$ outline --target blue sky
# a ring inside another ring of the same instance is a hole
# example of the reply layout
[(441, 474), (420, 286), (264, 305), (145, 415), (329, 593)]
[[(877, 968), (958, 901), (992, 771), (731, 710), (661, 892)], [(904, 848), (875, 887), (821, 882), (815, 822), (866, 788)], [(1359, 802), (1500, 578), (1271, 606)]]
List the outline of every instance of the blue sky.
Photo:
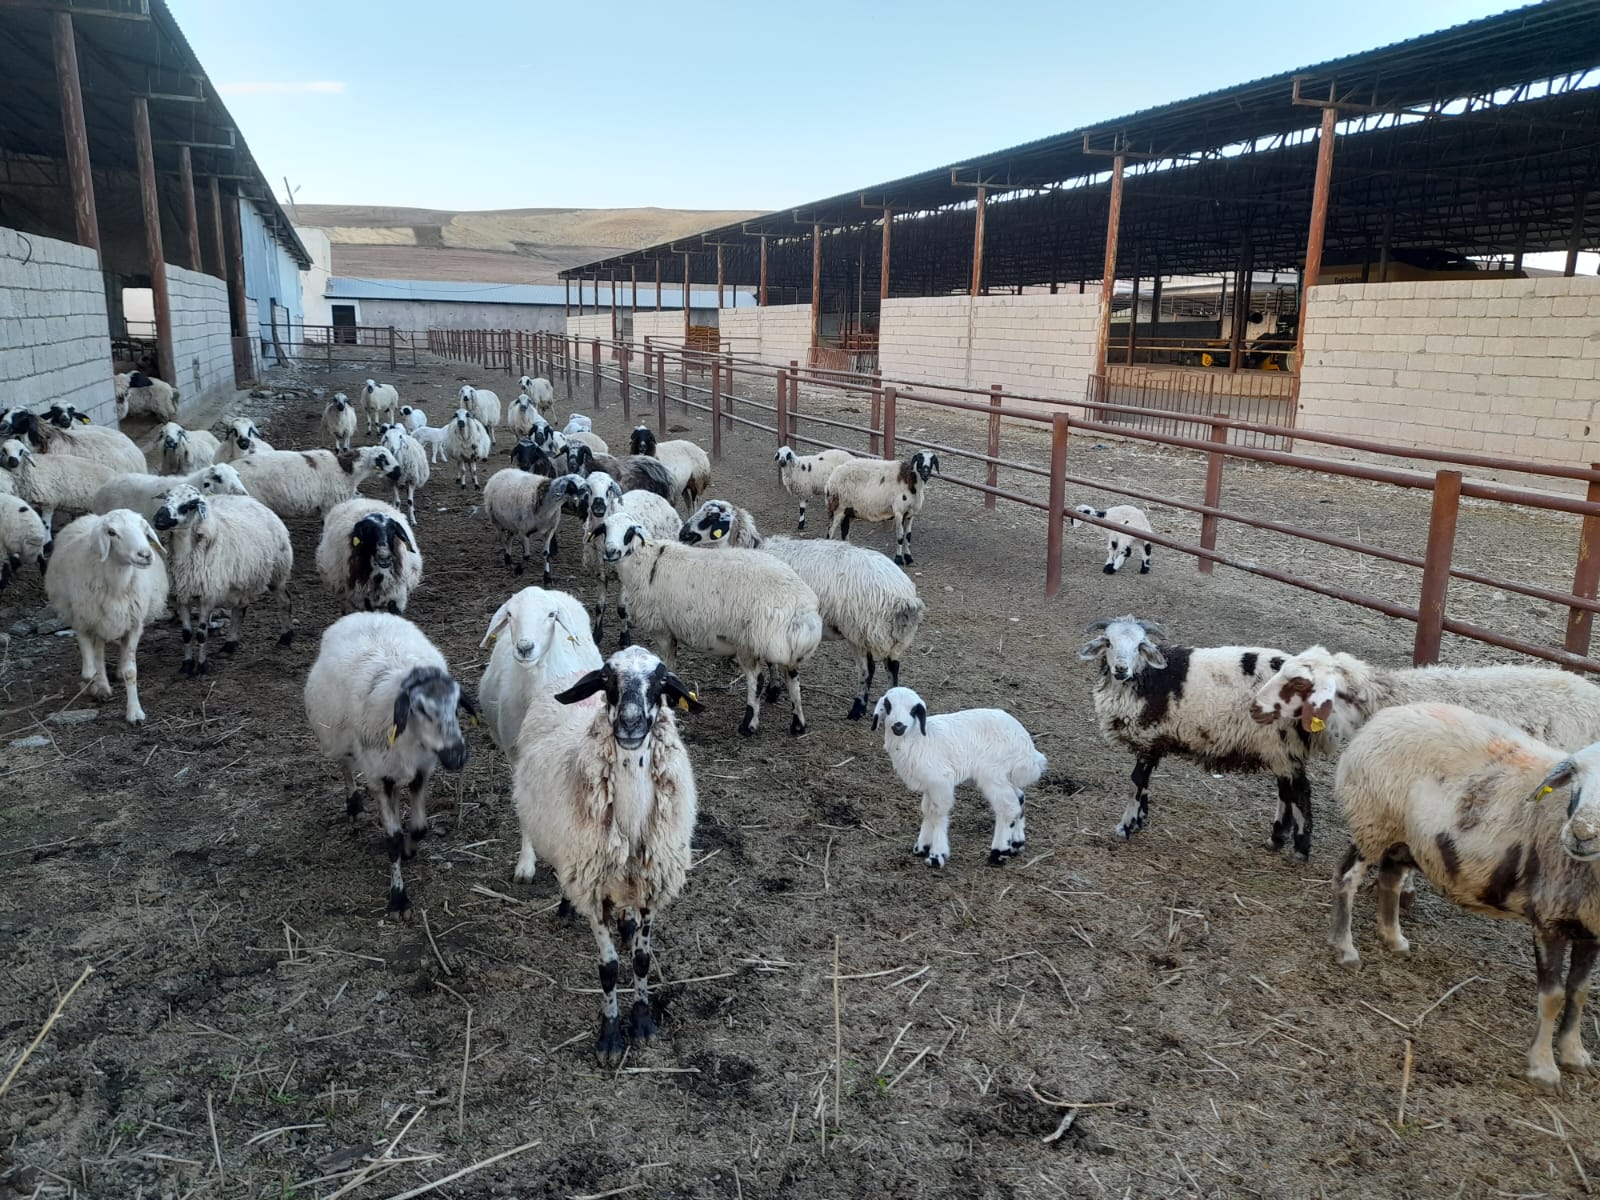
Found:
[(394, 0), (291, 0), (246, 6), (231, 0), (169, 0), (172, 9), (275, 189), (287, 174), (300, 202), (409, 205), (450, 209), (570, 207), (778, 208), (903, 175), (1090, 122), (1412, 36), (1513, 7), (1502, 0), (1343, 0), (1336, 6), (1253, 0), (1141, 0), (1135, 5), (1038, 0), (745, 4), (459, 0), (453, 5)]

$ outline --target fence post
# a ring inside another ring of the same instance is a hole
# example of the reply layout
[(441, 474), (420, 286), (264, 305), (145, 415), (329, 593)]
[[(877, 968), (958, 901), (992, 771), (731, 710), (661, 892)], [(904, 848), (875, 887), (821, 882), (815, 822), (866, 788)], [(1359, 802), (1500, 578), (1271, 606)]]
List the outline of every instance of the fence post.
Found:
[(710, 395), (712, 438), (712, 461), (720, 461), (722, 454), (722, 418), (721, 414), (722, 396), (722, 377), (720, 358), (714, 355), (711, 359), (711, 390)]
[(573, 379), (576, 372), (576, 364), (573, 353), (575, 339), (563, 334), (561, 340), (561, 351), (564, 369), (566, 400), (570, 407), (573, 397)]
[[(1203, 502), (1207, 508), (1220, 508), (1225, 455), (1221, 451), (1213, 450), (1207, 454), (1207, 469)], [(1219, 520), (1213, 515), (1202, 515), (1200, 544), (1204, 549), (1215, 550)], [(1210, 425), (1210, 441), (1226, 446), (1228, 429), (1214, 421)], [(1196, 560), (1198, 573), (1209, 575), (1213, 573), (1215, 563), (1213, 559), (1201, 557)], [(1214, 417), (1225, 420), (1226, 414), (1213, 413)]]
[(602, 393), (601, 354), (599, 338), (594, 338), (592, 343), (593, 399), (593, 407), (598, 412), (602, 407)]
[(665, 438), (668, 428), (666, 408), (667, 404), (665, 351), (656, 351), (656, 375), (658, 438)]
[[(990, 390), (990, 414), (988, 418), (988, 436), (987, 455), (989, 459), (986, 470), (986, 483), (989, 488), (997, 487), (997, 464), (993, 461), (999, 456), (1000, 429), (1001, 385), (992, 384)], [(984, 508), (992, 510), (996, 507), (996, 497), (991, 491), (984, 496)]]
[(329, 326), (325, 347), (326, 368), (331, 372), (333, 357), (333, 338), (334, 330)]
[(1437, 663), (1441, 644), (1451, 561), (1456, 530), (1462, 477), (1461, 471), (1441, 470), (1436, 473), (1424, 563), (1418, 622), (1414, 646), (1413, 661), (1415, 667)]
[(782, 366), (775, 368), (775, 394), (776, 398), (775, 415), (776, 437), (780, 448), (787, 444), (788, 408), (786, 396), (788, 387), (787, 373)]
[(625, 422), (631, 421), (630, 368), (631, 347), (623, 343), (616, 351), (619, 362), (620, 378), (620, 384), (623, 412)]
[(896, 423), (897, 389), (891, 386), (884, 389), (883, 436), (882, 456), (887, 459), (894, 459), (896, 451)]
[[(1600, 517), (1585, 514), (1582, 524), (1572, 593), (1576, 596), (1591, 600), (1595, 598), (1600, 578)], [(1589, 652), (1593, 619), (1593, 612), (1572, 607), (1569, 611), (1564, 647), (1571, 653), (1587, 656)], [(1600, 483), (1589, 482), (1586, 499), (1589, 503), (1600, 503)], [(1591, 469), (1600, 471), (1600, 464), (1591, 464)]]
[(869, 453), (876, 457), (880, 452), (880, 433), (882, 417), (882, 399), (883, 395), (881, 374), (875, 373), (872, 378), (872, 385), (870, 407), (870, 419), (871, 433), (869, 439)]
[(393, 373), (397, 368), (396, 343), (396, 329), (392, 324), (388, 329), (389, 370)]
[(798, 400), (799, 366), (798, 360), (791, 360), (789, 366), (788, 440), (792, 443), (796, 442), (798, 438)]
[(725, 385), (724, 392), (725, 415), (724, 420), (726, 432), (732, 433), (734, 426), (733, 408), (735, 397), (735, 372), (733, 355), (730, 349), (726, 354), (726, 361), (724, 381)]
[(1049, 481), (1046, 596), (1055, 596), (1059, 590), (1061, 579), (1065, 508), (1065, 477), (1069, 432), (1069, 420), (1066, 413), (1058, 412), (1052, 416), (1051, 439), (1051, 471)]

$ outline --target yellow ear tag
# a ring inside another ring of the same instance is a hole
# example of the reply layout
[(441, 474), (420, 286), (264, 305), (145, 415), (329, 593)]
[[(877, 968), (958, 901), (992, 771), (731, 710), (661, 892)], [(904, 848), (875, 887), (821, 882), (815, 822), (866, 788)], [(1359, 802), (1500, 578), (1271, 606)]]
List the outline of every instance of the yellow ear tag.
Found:
[(352, 546), (359, 547), (361, 543), (360, 537), (352, 537)]
[(711, 536), (713, 540), (720, 540), (724, 535), (724, 531), (719, 528), (712, 530)]
[(681, 711), (688, 712), (689, 710), (689, 702), (687, 698), (680, 697), (678, 701), (678, 706)]
[(1327, 727), (1326, 722), (1319, 717), (1313, 717), (1310, 723), (1310, 729), (1312, 733), (1322, 733)]
[(1552, 793), (1555, 788), (1548, 786), (1541, 787), (1539, 794), (1539, 798)]
[(396, 726), (392, 724), (388, 736), (388, 743), (391, 747), (397, 738), (398, 730)]

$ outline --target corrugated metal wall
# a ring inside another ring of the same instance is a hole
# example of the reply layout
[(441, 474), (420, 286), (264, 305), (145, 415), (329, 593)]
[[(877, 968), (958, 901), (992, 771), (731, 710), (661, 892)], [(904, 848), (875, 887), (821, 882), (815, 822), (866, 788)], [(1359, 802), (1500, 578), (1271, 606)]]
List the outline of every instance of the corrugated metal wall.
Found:
[(246, 291), (248, 299), (255, 301), (259, 312), (257, 335), (262, 347), (263, 365), (275, 365), (277, 360), (273, 347), (272, 315), (276, 313), (279, 338), (288, 339), (288, 322), (298, 325), (304, 321), (300, 274), (297, 262), (278, 244), (250, 202), (240, 200), (240, 212)]

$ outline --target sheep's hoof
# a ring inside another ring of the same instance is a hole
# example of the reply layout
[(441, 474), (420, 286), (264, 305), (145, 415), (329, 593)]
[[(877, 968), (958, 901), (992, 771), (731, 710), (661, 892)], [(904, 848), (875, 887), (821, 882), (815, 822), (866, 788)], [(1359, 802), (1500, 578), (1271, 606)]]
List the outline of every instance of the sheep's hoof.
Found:
[(791, 721), (790, 732), (791, 736), (799, 736), (805, 733), (807, 726), (797, 715), (792, 715)]
[(926, 859), (926, 865), (932, 869), (942, 869), (947, 860), (947, 854), (929, 854)]
[(915, 857), (922, 859), (926, 857), (927, 853), (927, 847), (922, 845), (915, 845), (912, 852)]
[(95, 682), (90, 685), (89, 690), (90, 696), (98, 700), (109, 700), (113, 694), (109, 683), (103, 683)]
[(626, 648), (632, 645), (631, 633), (625, 629), (618, 637), (618, 648)]
[(193, 661), (186, 659), (180, 664), (179, 671), (180, 675), (192, 677), (195, 673)]
[(658, 1029), (651, 1013), (650, 1006), (645, 1000), (636, 1000), (629, 1013), (629, 1037), (636, 1043), (647, 1044), (653, 1040), (657, 1033)]
[(988, 859), (988, 863), (992, 866), (1003, 867), (1007, 864), (1009, 852), (991, 848)]
[(524, 869), (520, 864), (514, 869), (513, 878), (514, 883), (525, 884), (532, 883), (535, 878), (535, 869)]
[(1116, 833), (1119, 838), (1126, 841), (1131, 839), (1132, 834), (1143, 828), (1143, 820), (1130, 821), (1126, 821), (1116, 826)]
[(594, 1048), (598, 1062), (604, 1067), (613, 1068), (620, 1064), (626, 1051), (626, 1045), (618, 1017), (602, 1018), (600, 1032)]
[(558, 903), (557, 910), (557, 917), (570, 920), (576, 916), (576, 909), (564, 895)]
[(847, 720), (854, 721), (862, 719), (866, 712), (866, 704), (863, 698), (857, 697), (847, 715)]
[(1109, 563), (1103, 566), (1103, 574), (1112, 575), (1116, 573), (1116, 567)]
[(361, 814), (364, 810), (364, 802), (362, 794), (358, 791), (354, 791), (347, 797), (347, 816), (353, 818)]
[(1596, 1070), (1594, 1059), (1587, 1051), (1579, 1047), (1575, 1055), (1562, 1054), (1559, 1061), (1561, 1067), (1569, 1071), (1581, 1074), (1593, 1074)]
[(1149, 574), (1151, 569), (1149, 564), (1142, 564), (1139, 570), (1139, 574)]
[(770, 704), (775, 703), (783, 696), (783, 688), (779, 685), (769, 685), (766, 688), (763, 694), (763, 702)]
[(236, 639), (225, 641), (222, 646), (223, 652), (229, 655), (235, 654), (239, 644)]
[(284, 647), (291, 645), (294, 639), (294, 631), (291, 629), (284, 631), (277, 640), (277, 646)]
[(1309, 859), (1309, 851), (1305, 851), (1295, 850), (1292, 855), (1292, 860), (1297, 864), (1303, 865), (1308, 863)]
[(405, 914), (411, 909), (411, 903), (408, 892), (402, 888), (390, 888), (386, 913), (395, 914)]
[(902, 554), (897, 553), (894, 557), (893, 561), (898, 565), (902, 566), (907, 565), (908, 561)]
[(754, 709), (747, 705), (744, 717), (738, 729), (739, 734), (743, 736), (752, 736), (756, 731)]
[(195, 665), (195, 675), (209, 674), (209, 665), (208, 661), (202, 660)]
[(1554, 1093), (1559, 1091), (1560, 1083), (1560, 1071), (1554, 1065), (1547, 1067), (1530, 1067), (1527, 1072), (1527, 1079), (1535, 1088), (1548, 1093)]

